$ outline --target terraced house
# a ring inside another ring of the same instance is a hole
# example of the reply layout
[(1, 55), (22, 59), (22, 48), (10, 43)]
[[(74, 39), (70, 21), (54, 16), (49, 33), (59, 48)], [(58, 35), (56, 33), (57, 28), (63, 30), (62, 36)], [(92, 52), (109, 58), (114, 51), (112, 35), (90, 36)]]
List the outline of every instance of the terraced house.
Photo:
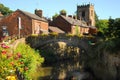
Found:
[(66, 33), (79, 34), (83, 34), (81, 35), (86, 34), (92, 34), (96, 33), (95, 21), (94, 6), (95, 5), (89, 4), (85, 5), (78, 5), (77, 8), (77, 14), (76, 16), (68, 15), (68, 16), (65, 14), (64, 14), (58, 16), (54, 19), (53, 20), (51, 23), (52, 26), (55, 26), (59, 28), (65, 32)]
[(76, 19), (71, 17), (72, 16), (67, 16), (61, 15), (59, 16), (55, 19), (53, 20), (52, 25), (55, 26), (56, 26), (62, 30), (66, 33), (79, 34), (77, 33), (83, 34), (84, 33), (88, 33), (89, 28), (86, 23), (87, 22), (81, 21)]
[(19, 10), (17, 10), (11, 14), (2, 19), (0, 25), (0, 36), (7, 36), (5, 35), (14, 36), (24, 36), (32, 34), (48, 33), (48, 23), (46, 19), (44, 17), (43, 19), (43, 14), (42, 10), (37, 10), (36, 8), (35, 13), (36, 14), (34, 14), (24, 11), (17, 9)]

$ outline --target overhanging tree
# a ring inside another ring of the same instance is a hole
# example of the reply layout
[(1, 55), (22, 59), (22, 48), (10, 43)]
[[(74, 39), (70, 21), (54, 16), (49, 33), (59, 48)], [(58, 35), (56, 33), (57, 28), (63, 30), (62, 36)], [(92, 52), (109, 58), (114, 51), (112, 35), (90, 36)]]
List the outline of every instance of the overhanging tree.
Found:
[(11, 10), (7, 7), (2, 4), (0, 4), (0, 12), (4, 15), (8, 15), (12, 13), (14, 11)]

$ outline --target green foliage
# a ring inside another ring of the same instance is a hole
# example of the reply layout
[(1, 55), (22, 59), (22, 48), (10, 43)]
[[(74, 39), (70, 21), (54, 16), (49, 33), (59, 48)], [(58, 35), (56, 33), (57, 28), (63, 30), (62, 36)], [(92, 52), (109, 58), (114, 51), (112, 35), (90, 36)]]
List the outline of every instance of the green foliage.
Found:
[(38, 34), (31, 34), (31, 36), (36, 37), (38, 37)]
[(66, 34), (67, 37), (73, 37), (74, 35), (70, 33)]
[(60, 10), (59, 14), (57, 13), (55, 13), (52, 17), (53, 20), (59, 16), (60, 15), (66, 15), (67, 14), (66, 10), (62, 9), (63, 10)]
[(76, 35), (79, 35), (79, 26), (76, 25), (75, 27), (76, 31)]
[(112, 19), (110, 16), (109, 20), (109, 24), (107, 29), (105, 29), (105, 33), (106, 39), (119, 38), (120, 38), (120, 33), (119, 35), (120, 31), (120, 18)]
[(59, 16), (59, 14), (55, 13), (52, 17), (53, 20)]
[(14, 11), (10, 10), (7, 6), (6, 8), (3, 4), (0, 4), (0, 12), (4, 15), (8, 15)]
[(41, 34), (38, 36), (46, 37), (49, 35), (47, 34), (41, 33), (43, 34)]
[(58, 36), (58, 33), (54, 32), (51, 32), (50, 35), (55, 37)]
[(30, 74), (34, 73), (36, 70), (37, 66), (41, 64), (44, 60), (44, 58), (42, 58), (39, 54), (39, 52), (34, 50), (35, 49), (30, 48), (30, 46), (25, 44), (19, 44), (15, 51), (16, 52), (14, 53), (19, 52), (23, 55), (24, 55), (21, 60), (22, 61), (26, 62), (25, 63), (25, 67), (26, 65), (29, 69), (29, 72), (25, 74), (26, 73), (22, 73), (26, 75), (24, 76), (29, 76), (30, 78)]
[(119, 49), (120, 45), (119, 42), (120, 44), (120, 39), (119, 38), (117, 39), (113, 39), (102, 42), (98, 43), (95, 50), (96, 50), (96, 53), (100, 54), (98, 53), (103, 53), (103, 51), (106, 51), (112, 53), (118, 53), (116, 52), (120, 51)]
[(66, 15), (67, 14), (66, 10), (62, 9), (60, 12), (60, 15)]
[[(14, 62), (13, 64), (14, 57), (11, 56), (15, 56), (15, 54), (11, 54), (9, 49), (8, 48), (10, 47), (6, 48), (8, 46), (4, 44), (1, 44), (0, 47), (0, 80), (5, 79), (7, 79), (5, 78), (9, 75), (13, 75), (15, 71), (15, 68), (13, 66)], [(5, 48), (5, 46), (6, 46), (6, 47)]]
[(3, 44), (0, 46), (0, 62), (1, 60), (0, 65), (0, 74), (1, 72), (0, 77), (0, 79), (5, 79), (9, 76), (13, 75), (15, 76), (16, 74), (15, 72), (17, 68), (21, 74), (25, 76), (24, 77), (27, 79), (25, 80), (30, 80), (31, 76), (30, 75), (36, 71), (36, 67), (41, 64), (44, 60), (44, 58), (42, 58), (39, 54), (39, 52), (32, 49), (27, 45), (25, 44), (19, 44), (17, 48), (15, 49), (17, 50), (12, 51), (11, 48), (10, 49), (7, 45)]
[(104, 39), (101, 43), (100, 41), (100, 44), (98, 44), (98, 50), (96, 51), (108, 51), (112, 53), (117, 53), (115, 52), (119, 51), (120, 43), (119, 45), (120, 41), (120, 33), (119, 35), (120, 31), (120, 18), (112, 19), (110, 16), (108, 23), (107, 21), (103, 24), (104, 20), (101, 24), (101, 26), (103, 26), (103, 28), (101, 28), (101, 29), (98, 34), (100, 37), (104, 36), (105, 40)]
[(104, 31), (107, 27), (108, 29), (108, 20), (104, 19), (105, 20), (101, 20), (97, 21), (96, 26), (98, 27), (98, 31), (100, 31), (100, 32), (104, 33)]

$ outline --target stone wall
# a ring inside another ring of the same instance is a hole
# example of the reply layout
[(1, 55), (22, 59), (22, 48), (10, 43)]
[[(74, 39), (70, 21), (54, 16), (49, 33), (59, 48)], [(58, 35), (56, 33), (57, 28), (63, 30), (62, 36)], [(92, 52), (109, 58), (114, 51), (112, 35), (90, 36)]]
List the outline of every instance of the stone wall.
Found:
[(96, 53), (94, 49), (90, 49), (92, 50), (87, 58), (84, 58), (85, 64), (84, 65), (85, 67), (90, 69), (90, 70), (96, 78), (98, 80), (119, 80), (120, 78), (120, 52), (116, 53), (118, 54), (114, 53), (110, 53), (109, 51), (103, 51), (105, 50), (101, 51), (100, 51)]

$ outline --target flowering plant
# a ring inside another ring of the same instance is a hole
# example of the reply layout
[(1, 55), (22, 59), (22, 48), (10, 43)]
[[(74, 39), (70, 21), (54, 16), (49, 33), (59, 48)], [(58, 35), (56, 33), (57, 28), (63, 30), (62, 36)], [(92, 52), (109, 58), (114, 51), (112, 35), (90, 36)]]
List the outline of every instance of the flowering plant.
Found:
[(28, 45), (24, 44), (19, 44), (17, 48), (13, 51), (9, 46), (10, 45), (7, 45), (3, 43), (1, 44), (0, 45), (0, 62), (1, 60), (0, 65), (0, 80), (2, 79), (6, 79), (8, 80), (8, 77), (9, 79), (12, 75), (12, 79), (14, 76), (16, 79), (16, 69), (28, 80), (32, 71), (35, 70), (38, 64), (39, 62), (39, 64), (43, 62), (44, 60), (45, 59), (41, 57), (38, 52), (37, 52), (29, 47)]

